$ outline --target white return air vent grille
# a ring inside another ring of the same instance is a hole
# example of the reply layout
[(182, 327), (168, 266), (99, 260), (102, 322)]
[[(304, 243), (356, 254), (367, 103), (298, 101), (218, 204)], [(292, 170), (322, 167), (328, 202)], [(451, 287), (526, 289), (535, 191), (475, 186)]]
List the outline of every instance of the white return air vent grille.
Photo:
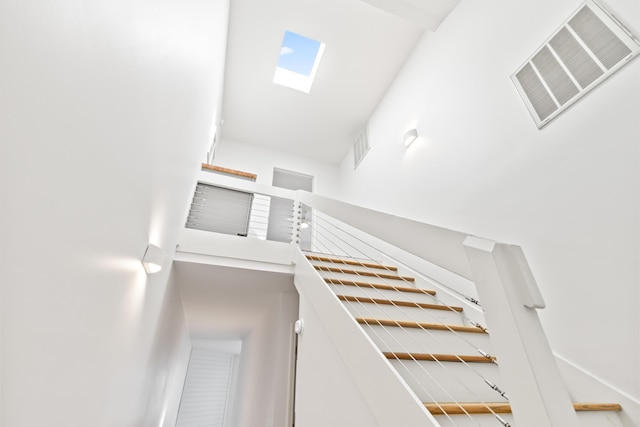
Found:
[(542, 127), (593, 88), (627, 63), (640, 52), (640, 45), (635, 37), (614, 17), (606, 12), (602, 7), (592, 0), (587, 0), (511, 77), (517, 89), (538, 127)]
[(363, 128), (363, 129), (356, 140), (353, 147), (354, 157), (354, 169), (357, 167), (369, 150), (368, 124)]

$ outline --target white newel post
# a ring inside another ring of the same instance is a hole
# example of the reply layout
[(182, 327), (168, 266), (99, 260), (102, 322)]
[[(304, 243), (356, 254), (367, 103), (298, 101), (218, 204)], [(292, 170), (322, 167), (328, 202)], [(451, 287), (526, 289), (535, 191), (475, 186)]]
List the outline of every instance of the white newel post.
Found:
[(494, 351), (499, 365), (503, 383), (501, 387), (507, 394), (518, 427), (579, 427), (579, 421), (536, 312), (536, 308), (544, 308), (544, 303), (520, 247), (498, 243), (470, 236), (466, 238), (463, 244), (469, 260), (473, 277), (486, 319)]

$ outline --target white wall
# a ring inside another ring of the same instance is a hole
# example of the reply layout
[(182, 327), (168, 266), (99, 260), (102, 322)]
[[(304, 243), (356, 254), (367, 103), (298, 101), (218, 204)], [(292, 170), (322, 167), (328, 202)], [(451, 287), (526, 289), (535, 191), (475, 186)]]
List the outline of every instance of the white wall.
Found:
[(214, 164), (220, 166), (244, 171), (257, 174), (257, 183), (272, 185), (273, 169), (278, 168), (303, 174), (314, 176), (314, 192), (329, 196), (336, 194), (338, 190), (338, 181), (339, 169), (337, 165), (270, 149), (260, 146), (236, 141), (222, 140), (217, 146)]
[[(236, 392), (228, 413), (229, 425), (236, 427), (285, 427), (283, 420), (289, 400), (286, 390), (289, 383), (286, 373), (290, 355), (289, 340), (298, 311), (298, 297), (293, 284), (292, 271), (275, 272), (276, 264), (245, 262), (241, 265), (221, 265), (222, 257), (195, 256), (178, 252), (174, 267), (192, 337), (199, 344), (224, 340), (242, 340)], [(271, 265), (272, 269), (262, 269)]]
[[(59, 1), (8, 0), (0, 2), (0, 94), (0, 270), (2, 290), (1, 424), (12, 427), (51, 426), (159, 426), (163, 413), (148, 408), (165, 407), (158, 393), (170, 391), (174, 358), (161, 356), (170, 348), (184, 348), (179, 332), (158, 329), (168, 288), (168, 270), (179, 230), (184, 222), (200, 161), (208, 146), (224, 60), (228, 0), (173, 0)], [(167, 251), (166, 270), (147, 277), (139, 262), (149, 241)]]
[[(554, 352), (636, 399), (640, 396), (639, 365), (639, 213), (640, 60), (635, 60), (540, 131), (536, 128), (508, 77), (579, 5), (578, 1), (513, 2), (506, 0), (491, 0), (487, 2), (463, 1), (435, 33), (426, 33), (370, 120), (371, 150), (354, 173), (349, 152), (341, 165), (341, 199), (422, 221), (523, 246), (549, 307), (540, 313)], [(640, 34), (640, 4), (635, 0), (607, 0), (607, 4), (636, 34)], [(401, 134), (416, 124), (421, 137), (406, 151), (401, 142)]]
[(190, 359), (192, 344), (178, 285), (173, 274), (171, 274), (158, 320), (155, 338), (150, 358), (147, 363), (148, 369), (144, 372), (145, 376), (143, 383), (146, 387), (142, 393), (146, 402), (146, 407), (143, 425), (155, 426), (159, 423), (159, 427), (171, 427), (175, 426)]
[(259, 321), (253, 327), (244, 339), (240, 363), (239, 385), (234, 416), (238, 427), (286, 427), (291, 403), (289, 392), (289, 384), (288, 369), (292, 352), (289, 341), (298, 312), (298, 295), (294, 293), (284, 293), (267, 296), (264, 300), (264, 310)]

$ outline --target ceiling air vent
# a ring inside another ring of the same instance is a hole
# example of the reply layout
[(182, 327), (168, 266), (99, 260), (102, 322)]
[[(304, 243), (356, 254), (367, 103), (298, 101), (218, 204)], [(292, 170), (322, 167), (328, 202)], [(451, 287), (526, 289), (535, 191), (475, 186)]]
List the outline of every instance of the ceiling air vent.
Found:
[(354, 159), (354, 169), (357, 167), (369, 150), (368, 124), (367, 123), (363, 129), (356, 140), (353, 147)]
[(519, 93), (537, 125), (541, 128), (593, 88), (627, 63), (640, 52), (640, 43), (616, 18), (609, 14), (598, 4), (592, 0), (587, 0), (511, 77)]

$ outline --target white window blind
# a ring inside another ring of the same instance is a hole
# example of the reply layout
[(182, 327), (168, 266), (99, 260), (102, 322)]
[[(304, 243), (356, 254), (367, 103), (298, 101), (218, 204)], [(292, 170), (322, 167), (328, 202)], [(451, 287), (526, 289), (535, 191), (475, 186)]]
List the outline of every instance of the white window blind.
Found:
[(234, 355), (205, 348), (193, 348), (177, 419), (176, 427), (223, 427), (227, 408)]
[(198, 182), (187, 221), (186, 227), (196, 229), (234, 235), (247, 236), (249, 219), (253, 197), (252, 194), (205, 184)]

